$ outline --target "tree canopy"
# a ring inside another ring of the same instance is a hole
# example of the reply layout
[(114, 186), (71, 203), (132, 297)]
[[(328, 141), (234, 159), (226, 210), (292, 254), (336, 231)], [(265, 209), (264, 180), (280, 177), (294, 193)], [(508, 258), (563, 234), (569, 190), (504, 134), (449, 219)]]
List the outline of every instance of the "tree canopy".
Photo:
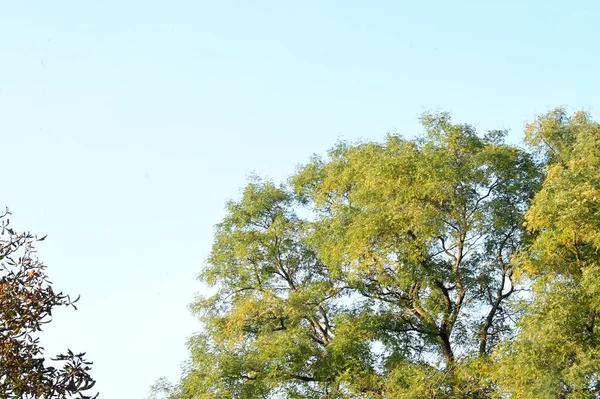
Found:
[(199, 279), (212, 288), (212, 294), (199, 297), (191, 307), (202, 323), (202, 330), (189, 341), (191, 356), (178, 383), (159, 382), (153, 391), (171, 399), (216, 398), (600, 398), (599, 339), (596, 314), (600, 301), (600, 126), (584, 112), (569, 116), (560, 108), (538, 118), (526, 128), (528, 150), (505, 142), (506, 131), (490, 131), (480, 136), (470, 124), (454, 124), (447, 113), (423, 115), (424, 133), (413, 140), (390, 134), (384, 142), (340, 143), (324, 157), (314, 157), (281, 186), (258, 178), (250, 182), (239, 199), (227, 204), (227, 215), (217, 227), (213, 248)]
[(85, 393), (94, 386), (95, 381), (90, 375), (91, 363), (85, 359), (85, 353), (75, 353), (70, 350), (63, 354), (58, 354), (48, 362), (44, 355), (44, 349), (41, 345), (39, 335), (43, 325), (51, 321), (53, 308), (61, 306), (74, 306), (75, 301), (61, 292), (55, 292), (45, 272), (45, 265), (36, 257), (35, 244), (44, 240), (45, 236), (40, 238), (28, 232), (14, 231), (10, 223), (8, 210), (0, 216), (0, 399), (65, 399), (70, 398), (93, 399)]

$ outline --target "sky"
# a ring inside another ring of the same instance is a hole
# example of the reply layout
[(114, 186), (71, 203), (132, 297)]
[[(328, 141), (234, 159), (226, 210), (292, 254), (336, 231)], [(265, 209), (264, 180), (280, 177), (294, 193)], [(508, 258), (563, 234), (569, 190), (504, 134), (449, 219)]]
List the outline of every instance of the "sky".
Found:
[(78, 311), (59, 310), (40, 338), (49, 356), (71, 349), (88, 352), (102, 399), (145, 398), (153, 381), (163, 376), (176, 380), (187, 357), (186, 339), (202, 327), (187, 310), (195, 295), (207, 290), (196, 278), (210, 250), (215, 225), (223, 218), (225, 201), (238, 197), (249, 175), (254, 173), (282, 182), (314, 153), (323, 154), (339, 140), (381, 140), (390, 132), (413, 136), (421, 131), (418, 118), (425, 111), (449, 111), (454, 121), (471, 123), (480, 130), (510, 128), (510, 141), (519, 142), (526, 121), (557, 106), (600, 113), (599, 3), (594, 1), (235, 1), (0, 1), (0, 159), (2, 163), (0, 207), (10, 206), (14, 228), (49, 236), (37, 249), (56, 288), (81, 297)]

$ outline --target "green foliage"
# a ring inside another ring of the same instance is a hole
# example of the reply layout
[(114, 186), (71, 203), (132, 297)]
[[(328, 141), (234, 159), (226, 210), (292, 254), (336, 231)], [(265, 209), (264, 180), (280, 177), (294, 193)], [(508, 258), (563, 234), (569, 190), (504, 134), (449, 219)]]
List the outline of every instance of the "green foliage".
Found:
[(547, 161), (545, 181), (526, 214), (526, 226), (536, 237), (523, 258), (525, 268), (534, 279), (533, 299), (529, 304), (519, 326), (521, 331), (517, 340), (508, 343), (498, 352), (499, 362), (498, 374), (503, 386), (516, 398), (596, 398), (600, 396), (600, 337), (597, 319), (600, 301), (600, 125), (581, 112), (569, 117), (560, 109), (539, 118), (528, 127), (527, 139), (538, 148)]
[(198, 298), (192, 306), (204, 329), (190, 341), (191, 358), (180, 381), (172, 387), (164, 381), (156, 386), (155, 396), (161, 392), (170, 399), (209, 398), (599, 398), (598, 337), (596, 314), (600, 301), (600, 270), (598, 260), (600, 245), (600, 127), (582, 112), (569, 117), (559, 109), (537, 119), (528, 128), (526, 137), (534, 153), (504, 143), (505, 131), (491, 131), (481, 136), (469, 125), (452, 123), (448, 114), (425, 114), (422, 118), (424, 134), (412, 140), (390, 134), (384, 142), (340, 143), (323, 158), (315, 156), (282, 186), (256, 179), (247, 186), (239, 200), (228, 203), (226, 218), (217, 227), (212, 251), (200, 279), (213, 288), (213, 294)]

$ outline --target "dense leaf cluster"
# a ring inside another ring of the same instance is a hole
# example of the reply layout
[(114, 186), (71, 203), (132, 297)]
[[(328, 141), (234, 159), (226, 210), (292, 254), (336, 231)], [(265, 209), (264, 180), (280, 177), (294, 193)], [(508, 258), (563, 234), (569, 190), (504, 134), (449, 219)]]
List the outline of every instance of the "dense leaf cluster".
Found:
[(69, 350), (51, 359), (53, 365), (49, 365), (44, 356), (44, 350), (37, 335), (41, 330), (43, 325), (51, 321), (52, 309), (58, 306), (75, 306), (69, 295), (54, 292), (51, 284), (44, 271), (45, 267), (36, 257), (34, 245), (46, 237), (38, 238), (30, 233), (15, 232), (10, 226), (8, 211), (0, 216), (0, 399), (27, 399), (31, 398), (58, 399), (74, 398), (89, 399), (84, 393), (96, 384), (89, 374), (91, 362), (85, 360), (84, 353), (76, 354)]

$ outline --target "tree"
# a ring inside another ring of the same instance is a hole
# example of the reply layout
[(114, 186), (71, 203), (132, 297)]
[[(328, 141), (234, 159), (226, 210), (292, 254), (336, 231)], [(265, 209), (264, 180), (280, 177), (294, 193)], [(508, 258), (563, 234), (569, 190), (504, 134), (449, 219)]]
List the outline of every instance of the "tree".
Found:
[(427, 114), (421, 119), (426, 133), (413, 141), (391, 134), (384, 143), (337, 144), (326, 159), (315, 157), (283, 186), (256, 179), (247, 186), (240, 200), (228, 203), (227, 215), (217, 229), (211, 254), (200, 280), (216, 289), (213, 295), (198, 298), (192, 307), (203, 323), (203, 331), (190, 340), (191, 358), (179, 383), (171, 386), (163, 380), (154, 391), (170, 398), (461, 398), (487, 398), (499, 390), (490, 369), (496, 347), (514, 334), (510, 301), (517, 293), (514, 259), (528, 241), (523, 215), (539, 184), (540, 170), (530, 154), (504, 142), (505, 131), (491, 131), (482, 137), (468, 124), (452, 124), (448, 114)]
[(57, 367), (48, 365), (43, 355), (44, 349), (40, 345), (38, 334), (43, 325), (51, 321), (52, 311), (56, 306), (76, 306), (69, 296), (62, 293), (55, 293), (44, 271), (45, 267), (36, 257), (35, 244), (46, 238), (39, 238), (27, 232), (23, 233), (17, 232), (11, 228), (7, 210), (0, 218), (0, 399), (64, 399), (74, 397), (82, 399), (92, 398), (83, 394), (96, 384), (89, 374), (91, 362), (84, 360), (85, 353), (76, 354), (70, 350), (52, 359)]
[(527, 304), (525, 315), (519, 322), (520, 334), (516, 340), (506, 344), (498, 352), (499, 363), (496, 372), (498, 382), (513, 398), (600, 398), (600, 330), (598, 324), (598, 314), (600, 310), (600, 124), (592, 121), (587, 113), (579, 112), (569, 117), (563, 109), (558, 109), (540, 117), (528, 127), (527, 138), (545, 162), (545, 180), (526, 214), (526, 226), (536, 237), (523, 255), (523, 266), (533, 284), (532, 300)]

